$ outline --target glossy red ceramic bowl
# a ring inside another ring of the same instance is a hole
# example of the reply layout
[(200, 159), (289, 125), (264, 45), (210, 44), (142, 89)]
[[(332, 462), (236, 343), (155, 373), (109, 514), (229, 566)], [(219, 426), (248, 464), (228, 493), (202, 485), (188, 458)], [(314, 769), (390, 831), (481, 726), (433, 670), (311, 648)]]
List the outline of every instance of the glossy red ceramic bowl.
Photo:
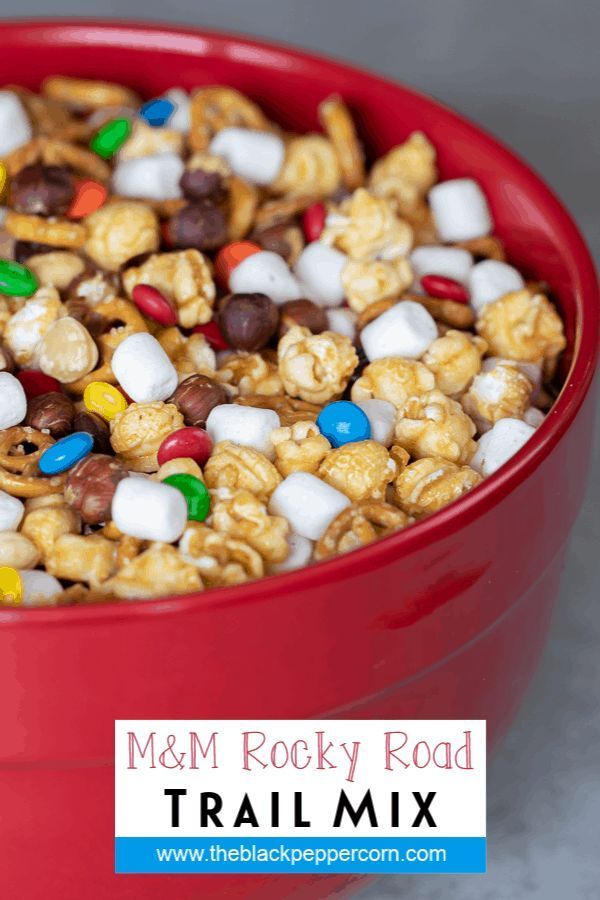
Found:
[(50, 73), (114, 79), (152, 96), (172, 85), (233, 84), (257, 99), (275, 119), (298, 131), (317, 127), (316, 104), (331, 91), (339, 91), (352, 107), (371, 156), (379, 156), (415, 129), (423, 129), (437, 147), (442, 177), (470, 175), (482, 182), (512, 260), (527, 273), (548, 280), (558, 296), (569, 338), (564, 387), (554, 408), (529, 444), (503, 469), (462, 500), (419, 525), (345, 557), (241, 587), (164, 600), (92, 607), (1, 612), (0, 619), (0, 876), (3, 895), (28, 900), (103, 900), (213, 897), (324, 897), (347, 886), (342, 878), (141, 877), (113, 875), (112, 769), (113, 727), (115, 718), (478, 717), (486, 718), (492, 746), (511, 722), (542, 649), (570, 532), (585, 490), (593, 420), (592, 382), (598, 345), (598, 291), (594, 268), (579, 232), (562, 206), (535, 174), (490, 136), (432, 100), (354, 68), (287, 49), (238, 38), (166, 27), (57, 22), (0, 25), (0, 81), (36, 86)]

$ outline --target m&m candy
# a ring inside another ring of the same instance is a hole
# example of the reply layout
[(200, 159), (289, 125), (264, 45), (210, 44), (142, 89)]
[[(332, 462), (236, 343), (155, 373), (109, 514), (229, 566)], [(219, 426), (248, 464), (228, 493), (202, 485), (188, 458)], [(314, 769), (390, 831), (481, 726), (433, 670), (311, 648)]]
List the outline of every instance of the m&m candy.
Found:
[(85, 405), (88, 411), (96, 413), (104, 419), (108, 421), (112, 420), (119, 412), (123, 412), (128, 406), (127, 400), (121, 392), (114, 386), (106, 382), (94, 381), (86, 386), (83, 397)]
[(371, 430), (369, 420), (365, 412), (353, 402), (347, 401), (337, 401), (327, 405), (318, 416), (316, 423), (322, 433), (330, 442), (334, 448), (350, 443), (366, 440), (371, 437)]
[(160, 97), (146, 102), (141, 108), (139, 112), (140, 117), (146, 121), (151, 127), (161, 127), (165, 125), (170, 117), (176, 109), (176, 105), (170, 100), (164, 97)]
[(11, 606), (17, 606), (22, 603), (23, 595), (22, 581), (19, 573), (16, 569), (6, 566), (0, 566), (0, 605)]
[(107, 197), (107, 191), (106, 187), (98, 182), (89, 179), (80, 182), (77, 188), (75, 196), (67, 213), (67, 217), (71, 219), (79, 219), (91, 214), (103, 205)]
[(233, 242), (223, 247), (218, 253), (215, 260), (215, 276), (218, 282), (226, 289), (228, 288), (230, 274), (243, 260), (256, 253), (260, 253), (262, 249), (259, 245), (251, 241), (245, 240)]
[(86, 432), (75, 432), (58, 441), (47, 449), (40, 458), (38, 465), (42, 475), (52, 476), (68, 470), (92, 451), (94, 441), (92, 436)]
[(469, 294), (463, 285), (453, 279), (443, 276), (433, 274), (429, 274), (422, 277), (420, 281), (423, 289), (429, 296), (441, 299), (447, 299), (463, 303), (469, 303)]
[(192, 329), (193, 333), (198, 333), (203, 334), (210, 346), (217, 351), (221, 351), (231, 349), (224, 337), (217, 322), (213, 320), (205, 324), (196, 326)]
[(170, 300), (156, 288), (148, 284), (138, 284), (133, 288), (132, 295), (133, 301), (142, 314), (152, 319), (165, 327), (176, 325), (178, 320), (177, 313)]
[(173, 459), (184, 458), (191, 458), (201, 466), (206, 463), (212, 451), (212, 440), (205, 430), (199, 427), (189, 426), (173, 432), (164, 439), (159, 448), (157, 457), (160, 466)]
[(101, 127), (91, 140), (90, 145), (91, 149), (104, 159), (108, 159), (114, 155), (121, 147), (125, 142), (131, 133), (132, 127), (131, 122), (125, 118), (118, 118), (110, 121)]
[(62, 392), (62, 386), (58, 380), (38, 370), (22, 370), (17, 373), (16, 377), (20, 382), (28, 399), (30, 400), (38, 396), (48, 393)]
[(8, 175), (6, 167), (3, 163), (0, 162), (0, 198), (2, 195), (5, 187), (7, 183)]
[(210, 508), (210, 495), (204, 483), (199, 479), (192, 475), (185, 473), (178, 473), (169, 476), (163, 480), (162, 484), (167, 484), (175, 488), (181, 492), (185, 498), (188, 506), (188, 518), (191, 520), (201, 522), (207, 518)]
[(36, 277), (32, 271), (26, 267), (14, 261), (5, 259), (0, 259), (0, 293), (9, 296), (17, 296), (28, 297), (32, 296), (39, 287), (39, 283)]
[(326, 213), (325, 204), (318, 202), (307, 207), (302, 216), (302, 226), (306, 240), (309, 243), (318, 240), (325, 226)]

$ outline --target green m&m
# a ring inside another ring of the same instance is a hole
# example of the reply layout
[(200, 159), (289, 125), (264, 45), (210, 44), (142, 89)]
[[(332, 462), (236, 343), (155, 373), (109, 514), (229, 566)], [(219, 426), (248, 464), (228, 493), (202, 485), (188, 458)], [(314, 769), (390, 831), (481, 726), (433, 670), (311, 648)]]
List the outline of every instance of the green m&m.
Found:
[(11, 260), (0, 259), (0, 295), (28, 297), (32, 296), (38, 288), (39, 284), (37, 278), (31, 270), (20, 264)]
[(101, 127), (91, 140), (90, 145), (92, 150), (104, 159), (108, 159), (114, 155), (121, 147), (130, 135), (132, 128), (131, 122), (125, 118), (118, 118), (110, 121)]
[(187, 502), (188, 508), (188, 519), (195, 521), (202, 522), (207, 518), (210, 508), (210, 495), (204, 483), (199, 479), (192, 475), (185, 473), (178, 473), (166, 477), (162, 482), (179, 490), (184, 496)]

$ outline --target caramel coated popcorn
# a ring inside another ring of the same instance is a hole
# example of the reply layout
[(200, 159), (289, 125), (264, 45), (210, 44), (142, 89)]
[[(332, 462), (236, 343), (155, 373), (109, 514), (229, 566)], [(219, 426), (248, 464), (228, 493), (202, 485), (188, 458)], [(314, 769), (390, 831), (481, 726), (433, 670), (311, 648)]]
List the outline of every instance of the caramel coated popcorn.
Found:
[(435, 378), (433, 373), (422, 363), (397, 357), (387, 357), (373, 362), (368, 365), (352, 387), (352, 401), (357, 402), (373, 399), (386, 400), (395, 406), (402, 407), (410, 397), (418, 396), (432, 390), (435, 386)]
[(487, 349), (487, 344), (483, 339), (461, 331), (451, 329), (431, 344), (423, 357), (423, 362), (434, 373), (437, 387), (444, 393), (453, 397), (462, 393), (469, 385), (481, 369), (481, 360)]
[(331, 448), (330, 442), (321, 433), (317, 425), (311, 421), (299, 421), (290, 425), (275, 429), (271, 434), (271, 439), (275, 452), (275, 465), (283, 477), (297, 471), (315, 473)]
[(397, 442), (415, 458), (436, 456), (458, 463), (465, 463), (471, 458), (476, 448), (473, 438), (476, 432), (475, 425), (462, 409), (459, 403), (446, 396), (440, 391), (436, 389), (416, 397), (412, 397), (399, 409), (395, 433)]
[(382, 500), (385, 496), (387, 485), (393, 480), (397, 470), (396, 464), (383, 446), (375, 441), (369, 440), (358, 443), (350, 443), (329, 452), (318, 469), (318, 474), (323, 480), (343, 493), (353, 501), (372, 500)]
[(425, 457), (409, 464), (399, 475), (394, 484), (395, 499), (400, 508), (409, 515), (417, 517), (427, 516), (443, 508), (477, 485), (482, 479), (476, 471), (465, 465), (460, 466), (446, 459), (438, 457)]
[(412, 229), (408, 223), (398, 217), (386, 199), (376, 197), (364, 188), (359, 188), (349, 199), (343, 202), (336, 213), (328, 218), (326, 227), (321, 237), (324, 242), (333, 245), (347, 254), (353, 259), (394, 259), (405, 256), (410, 251), (413, 241)]
[(349, 339), (334, 332), (326, 331), (314, 336), (306, 327), (294, 326), (281, 339), (278, 346), (279, 372), (286, 392), (292, 396), (313, 403), (324, 403), (334, 398), (342, 393), (358, 362), (357, 354)]
[(540, 363), (552, 368), (558, 356), (566, 345), (562, 321), (555, 309), (544, 294), (531, 294), (527, 289), (505, 295), (484, 307), (476, 323), (477, 332), (488, 342), (490, 355), (529, 362)]
[(208, 322), (212, 315), (212, 308), (216, 293), (209, 266), (203, 255), (196, 250), (157, 254), (152, 256), (140, 266), (126, 269), (123, 275), (123, 284), (130, 297), (137, 284), (148, 284), (154, 287), (173, 300), (177, 307), (180, 326), (188, 328)]
[(269, 515), (264, 503), (261, 503), (253, 493), (244, 489), (232, 491), (226, 487), (214, 491), (211, 521), (214, 529), (246, 543), (260, 553), (263, 560), (270, 564), (281, 562), (287, 557), (289, 549), (287, 539), (290, 524), (282, 517)]
[(207, 485), (211, 488), (245, 489), (253, 493), (261, 500), (267, 500), (281, 481), (281, 477), (275, 467), (266, 456), (250, 447), (239, 446), (228, 441), (224, 441), (215, 445), (213, 452), (205, 468), (204, 473)]
[(144, 253), (157, 251), (159, 244), (159, 223), (153, 210), (141, 202), (135, 201), (117, 201), (101, 208), (86, 218), (86, 228), (87, 236), (84, 247), (87, 254), (99, 267), (111, 271), (116, 271), (130, 259)]
[(518, 366), (503, 360), (497, 363), (492, 370), (480, 374), (475, 377), (469, 389), (462, 398), (463, 408), (478, 426), (479, 431), (484, 431), (502, 418), (522, 418), (529, 406), (534, 385)]
[(111, 442), (113, 450), (134, 472), (150, 473), (158, 470), (157, 452), (164, 438), (184, 425), (184, 418), (174, 405), (156, 401), (148, 403), (131, 403), (124, 412), (117, 413), (111, 422)]

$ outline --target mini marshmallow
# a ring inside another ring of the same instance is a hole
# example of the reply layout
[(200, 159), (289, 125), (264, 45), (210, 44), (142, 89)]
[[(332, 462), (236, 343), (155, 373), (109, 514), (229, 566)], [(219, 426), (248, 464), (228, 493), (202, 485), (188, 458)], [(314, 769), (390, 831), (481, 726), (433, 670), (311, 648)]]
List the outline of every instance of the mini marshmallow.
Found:
[(361, 332), (361, 343), (369, 361), (387, 357), (400, 357), (410, 359), (419, 359), (438, 336), (437, 326), (432, 316), (421, 304), (411, 301), (403, 301), (394, 306), (368, 324)]
[(0, 373), (0, 430), (12, 427), (21, 423), (26, 416), (27, 408), (27, 399), (23, 388), (19, 380), (9, 373), (4, 371)]
[(273, 430), (281, 426), (279, 415), (274, 410), (241, 406), (237, 404), (221, 404), (212, 409), (206, 421), (206, 429), (213, 442), (230, 441), (238, 445), (251, 447), (271, 458), (275, 455), (270, 436)]
[(285, 145), (281, 138), (273, 133), (235, 127), (221, 129), (214, 137), (209, 144), (209, 152), (225, 159), (236, 174), (254, 184), (261, 185), (268, 185), (275, 180), (282, 166), (285, 154)]
[(0, 491), (0, 531), (16, 531), (24, 515), (24, 504), (17, 498), (10, 495), (4, 491)]
[(410, 255), (410, 261), (413, 269), (416, 286), (420, 289), (419, 280), (424, 276), (432, 274), (447, 277), (467, 286), (471, 270), (474, 262), (472, 254), (465, 249), (432, 245), (423, 245), (414, 249)]
[(475, 311), (479, 314), (485, 305), (496, 300), (505, 294), (523, 289), (525, 285), (524, 280), (516, 268), (506, 263), (490, 259), (486, 259), (476, 264), (470, 271), (468, 282), (471, 304)]
[(535, 432), (535, 428), (520, 419), (510, 418), (503, 418), (496, 422), (494, 426), (478, 440), (475, 453), (469, 465), (485, 477), (492, 474), (502, 466), (521, 449)]
[(357, 314), (352, 310), (348, 308), (335, 308), (326, 310), (328, 325), (329, 330), (347, 337), (353, 342), (356, 335), (356, 328)]
[(187, 524), (188, 510), (187, 502), (183, 494), (175, 488), (162, 482), (154, 482), (146, 479), (124, 478), (118, 483), (112, 502), (112, 519), (117, 528), (124, 533), (138, 539), (171, 543), (180, 538)]
[(235, 267), (229, 278), (229, 288), (234, 293), (263, 293), (270, 297), (275, 304), (282, 304), (290, 300), (300, 299), (303, 295), (300, 287), (283, 258), (273, 251), (261, 251), (247, 257)]
[(178, 375), (168, 356), (156, 338), (147, 333), (135, 333), (126, 338), (116, 349), (111, 361), (112, 370), (120, 386), (134, 401), (139, 403), (165, 400), (172, 395), (178, 384)]
[(371, 438), (388, 448), (393, 443), (396, 420), (396, 409), (393, 404), (388, 401), (379, 399), (371, 399), (357, 402), (357, 404), (366, 414), (370, 424), (371, 430)]
[(57, 596), (64, 590), (58, 579), (46, 572), (39, 570), (24, 570), (19, 570), (23, 592), (23, 597), (22, 601), (24, 606), (32, 606), (55, 605)]
[(33, 133), (30, 121), (18, 95), (12, 91), (4, 90), (0, 92), (0, 158), (7, 155), (31, 140)]
[(290, 533), (288, 537), (289, 553), (287, 558), (282, 562), (272, 566), (272, 571), (277, 573), (289, 571), (307, 566), (311, 562), (313, 551), (313, 542), (298, 534)]
[(304, 472), (294, 472), (283, 480), (274, 491), (269, 502), (269, 510), (272, 514), (286, 517), (292, 530), (298, 534), (313, 541), (318, 539), (336, 516), (351, 504), (349, 498), (314, 475)]
[(524, 412), (523, 421), (532, 427), (537, 428), (541, 425), (545, 418), (545, 414), (539, 409), (535, 407), (531, 407)]
[(181, 88), (175, 87), (166, 92), (163, 97), (174, 103), (176, 108), (169, 118), (167, 123), (167, 127), (183, 133), (188, 133), (191, 127), (190, 108), (191, 103), (190, 98), (187, 92)]
[(429, 201), (437, 232), (442, 241), (447, 242), (470, 240), (488, 235), (494, 226), (485, 195), (477, 182), (469, 178), (460, 178), (439, 183), (429, 191)]
[(325, 307), (339, 306), (344, 298), (344, 289), (342, 283), (342, 272), (347, 260), (346, 255), (335, 249), (319, 241), (314, 241), (306, 246), (298, 258), (294, 269), (296, 276), (304, 288), (302, 295), (319, 305)]
[(124, 197), (138, 198), (159, 201), (182, 198), (179, 182), (185, 168), (184, 161), (176, 154), (171, 151), (152, 155), (120, 161), (114, 169), (112, 179), (112, 188), (115, 193)]

